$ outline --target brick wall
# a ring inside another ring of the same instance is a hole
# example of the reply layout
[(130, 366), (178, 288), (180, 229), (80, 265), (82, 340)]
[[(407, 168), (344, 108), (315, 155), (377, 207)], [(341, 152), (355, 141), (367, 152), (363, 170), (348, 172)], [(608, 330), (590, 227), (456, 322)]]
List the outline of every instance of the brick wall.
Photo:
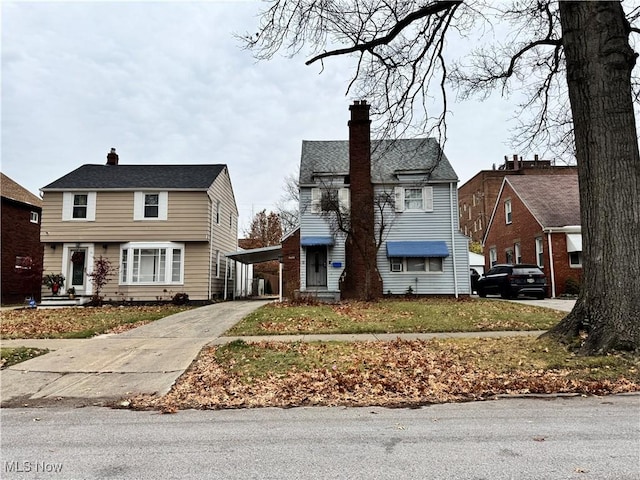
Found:
[[(28, 296), (34, 295), (39, 302), (40, 298), (41, 269), (43, 258), (43, 250), (40, 241), (40, 228), (41, 208), (2, 198), (1, 207), (1, 238), (2, 242), (1, 265), (1, 276), (2, 304), (22, 304)], [(25, 270), (19, 271), (15, 267), (17, 256), (22, 257), (30, 257), (35, 261), (31, 274), (25, 274)], [(38, 223), (31, 223), (31, 211), (38, 213)]]
[(293, 299), (295, 291), (300, 289), (300, 230), (298, 229), (282, 242), (283, 272), (283, 296), (289, 299)]

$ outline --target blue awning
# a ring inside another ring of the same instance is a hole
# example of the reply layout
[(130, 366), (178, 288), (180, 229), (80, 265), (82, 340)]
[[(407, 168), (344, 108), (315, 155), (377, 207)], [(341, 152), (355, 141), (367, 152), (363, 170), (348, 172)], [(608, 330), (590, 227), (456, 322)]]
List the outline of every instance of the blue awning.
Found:
[(398, 241), (396, 242), (387, 242), (386, 246), (387, 252), (387, 257), (445, 257), (449, 256), (448, 248), (444, 241)]
[(334, 241), (333, 237), (329, 236), (306, 236), (301, 238), (301, 246), (305, 247), (308, 246), (334, 245)]

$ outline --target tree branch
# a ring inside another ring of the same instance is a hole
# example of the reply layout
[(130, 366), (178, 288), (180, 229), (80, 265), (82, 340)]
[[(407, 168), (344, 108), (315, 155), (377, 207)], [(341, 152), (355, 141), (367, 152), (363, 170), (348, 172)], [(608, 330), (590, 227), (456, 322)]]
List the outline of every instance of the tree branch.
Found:
[(438, 2), (422, 7), (403, 18), (397, 22), (387, 35), (370, 41), (358, 44), (348, 48), (338, 49), (322, 53), (305, 62), (306, 66), (324, 58), (358, 52), (372, 51), (377, 46), (388, 44), (407, 27), (414, 22), (422, 18), (433, 15), (440, 12), (452, 9), (463, 3), (463, 0), (452, 0)]

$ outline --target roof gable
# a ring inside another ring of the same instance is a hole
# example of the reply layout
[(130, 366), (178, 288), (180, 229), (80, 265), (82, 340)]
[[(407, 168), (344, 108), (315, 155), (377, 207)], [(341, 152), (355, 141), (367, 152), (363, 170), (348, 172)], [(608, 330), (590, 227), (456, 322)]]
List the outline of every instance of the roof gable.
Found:
[[(421, 139), (405, 139), (372, 141), (371, 152), (372, 181), (376, 183), (393, 183), (397, 182), (396, 174), (416, 172), (427, 174), (430, 181), (458, 181), (458, 177), (434, 137)], [(303, 141), (299, 179), (301, 185), (314, 183), (314, 176), (322, 173), (326, 174), (347, 175), (349, 171), (349, 142), (345, 140), (335, 140), (331, 141)]]
[(157, 189), (180, 190), (207, 190), (226, 166), (222, 164), (194, 165), (105, 165), (85, 164), (73, 171), (42, 188), (43, 191), (52, 190), (89, 189), (93, 190), (108, 189)]
[(32, 193), (4, 174), (0, 172), (0, 189), (2, 197), (26, 204), (42, 208), (42, 200)]
[(543, 176), (507, 176), (505, 180), (540, 224), (543, 228), (581, 225), (578, 175), (565, 175), (557, 176), (545, 175)]

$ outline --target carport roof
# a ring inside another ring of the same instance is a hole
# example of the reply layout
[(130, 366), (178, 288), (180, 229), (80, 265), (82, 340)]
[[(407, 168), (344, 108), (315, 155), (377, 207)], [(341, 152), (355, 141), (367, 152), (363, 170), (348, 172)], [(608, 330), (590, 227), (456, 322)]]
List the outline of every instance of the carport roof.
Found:
[(281, 256), (282, 248), (280, 244), (275, 246), (272, 246), (246, 250), (242, 250), (225, 254), (225, 256), (242, 263), (249, 264), (260, 263), (273, 260), (278, 260)]

